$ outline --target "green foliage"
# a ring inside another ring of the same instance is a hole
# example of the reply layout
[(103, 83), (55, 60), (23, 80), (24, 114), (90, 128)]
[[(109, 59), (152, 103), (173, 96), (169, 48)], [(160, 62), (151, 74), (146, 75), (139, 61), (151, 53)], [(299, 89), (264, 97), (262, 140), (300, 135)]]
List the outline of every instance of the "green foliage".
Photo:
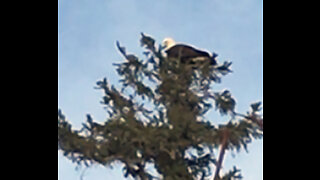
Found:
[(236, 103), (235, 99), (231, 97), (231, 95), (230, 91), (226, 90), (222, 91), (224, 92), (220, 92), (214, 93), (215, 105), (216, 109), (219, 110), (222, 115), (226, 115), (229, 111), (232, 115), (234, 112), (234, 108), (235, 110)]
[[(145, 48), (145, 59), (141, 59), (133, 54), (128, 54), (125, 48), (117, 42), (117, 48), (124, 58), (124, 62), (114, 65), (120, 77), (119, 83), (123, 86), (120, 90), (109, 84), (106, 78), (98, 81), (95, 88), (103, 91), (104, 95), (101, 102), (109, 115), (108, 119), (103, 123), (98, 123), (88, 113), (87, 118), (81, 130), (74, 130), (60, 110), (58, 110), (58, 149), (64, 152), (64, 155), (76, 163), (88, 166), (93, 163), (109, 166), (116, 161), (121, 162), (124, 166), (123, 170), (125, 177), (131, 176), (137, 179), (157, 179), (145, 167), (147, 163), (152, 163), (165, 180), (184, 179), (206, 179), (212, 175), (212, 168), (219, 165), (213, 150), (224, 144), (227, 150), (233, 150), (248, 149), (248, 144), (254, 139), (261, 139), (263, 132), (261, 109), (261, 102), (252, 104), (250, 112), (245, 115), (235, 112), (236, 101), (232, 96), (230, 91), (212, 92), (211, 87), (216, 83), (220, 83), (222, 77), (231, 72), (231, 62), (225, 62), (215, 65), (211, 65), (207, 62), (192, 64), (183, 64), (177, 59), (170, 59), (164, 56), (161, 45), (156, 46), (156, 42), (153, 38), (142, 33), (141, 46)], [(215, 125), (213, 121), (204, 121), (206, 113), (213, 107), (222, 115), (230, 115), (231, 120), (225, 124)], [(234, 168), (220, 179), (240, 179), (239, 170)]]
[(232, 170), (231, 170), (222, 177), (221, 180), (239, 180), (243, 178), (241, 174), (240, 175), (240, 170), (235, 167), (234, 166)]

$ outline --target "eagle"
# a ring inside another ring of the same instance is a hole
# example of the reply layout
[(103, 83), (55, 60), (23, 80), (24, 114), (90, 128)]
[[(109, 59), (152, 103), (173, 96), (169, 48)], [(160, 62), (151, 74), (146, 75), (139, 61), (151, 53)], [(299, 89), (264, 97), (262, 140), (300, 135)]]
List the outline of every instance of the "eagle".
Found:
[(185, 44), (181, 43), (177, 43), (171, 38), (165, 38), (162, 43), (162, 45), (166, 54), (168, 58), (179, 58), (181, 61), (181, 63), (188, 63), (186, 62), (195, 63), (201, 61), (210, 61), (210, 65), (216, 65), (217, 63), (216, 59), (215, 59), (217, 56), (216, 52), (211, 54), (205, 51), (201, 50), (198, 49), (190, 45)]

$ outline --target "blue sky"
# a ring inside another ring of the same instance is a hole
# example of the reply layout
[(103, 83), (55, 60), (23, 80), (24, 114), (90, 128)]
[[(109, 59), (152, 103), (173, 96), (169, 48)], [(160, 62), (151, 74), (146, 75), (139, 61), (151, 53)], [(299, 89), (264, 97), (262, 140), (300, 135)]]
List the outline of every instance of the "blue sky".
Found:
[[(263, 95), (262, 68), (262, 1), (256, 0), (162, 0), (155, 1), (144, 0), (58, 0), (58, 105), (76, 128), (80, 128), (86, 114), (90, 112), (96, 120), (102, 121), (106, 120), (106, 114), (100, 103), (102, 92), (94, 89), (96, 81), (106, 77), (113, 84), (118, 84), (118, 77), (112, 63), (121, 62), (122, 58), (115, 47), (115, 43), (118, 39), (127, 50), (141, 56), (141, 50), (139, 40), (141, 31), (151, 35), (160, 43), (166, 37), (171, 37), (180, 42), (185, 42), (210, 51), (214, 51), (219, 54), (218, 61), (229, 60), (233, 62), (232, 68), (235, 72), (222, 79), (222, 83), (214, 87), (218, 90), (228, 88), (237, 99), (237, 111), (245, 113), (249, 108), (250, 103), (261, 100)], [(262, 179), (262, 148), (263, 140), (258, 140), (249, 145), (249, 154), (243, 151), (234, 157), (229, 154), (222, 169), (226, 171), (236, 164), (241, 170), (245, 180), (255, 180)], [(116, 164), (112, 170), (97, 165), (85, 170), (83, 178), (87, 180), (124, 179), (121, 170), (121, 166)], [(59, 180), (67, 180), (80, 179), (81, 171), (75, 171), (75, 165), (65, 158), (58, 151), (58, 174)], [(213, 109), (206, 117), (215, 122), (221, 122), (221, 118)]]

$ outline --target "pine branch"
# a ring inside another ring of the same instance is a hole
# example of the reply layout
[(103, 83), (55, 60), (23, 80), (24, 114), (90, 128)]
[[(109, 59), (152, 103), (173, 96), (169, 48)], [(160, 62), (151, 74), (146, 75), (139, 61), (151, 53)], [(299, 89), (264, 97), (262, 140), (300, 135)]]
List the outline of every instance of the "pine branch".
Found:
[(255, 123), (259, 126), (260, 130), (263, 130), (263, 119), (254, 113), (248, 114), (250, 115), (245, 115), (240, 113), (236, 113), (235, 111), (235, 115), (238, 116), (242, 117), (253, 122), (254, 123)]

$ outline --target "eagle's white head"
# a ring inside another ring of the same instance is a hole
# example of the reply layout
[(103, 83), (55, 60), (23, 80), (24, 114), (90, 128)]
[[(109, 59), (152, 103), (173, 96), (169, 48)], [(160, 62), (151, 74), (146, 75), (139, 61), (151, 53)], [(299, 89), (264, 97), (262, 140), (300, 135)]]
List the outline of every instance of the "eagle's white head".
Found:
[(177, 43), (171, 38), (165, 38), (162, 43), (162, 47), (165, 49), (168, 49), (175, 45)]

